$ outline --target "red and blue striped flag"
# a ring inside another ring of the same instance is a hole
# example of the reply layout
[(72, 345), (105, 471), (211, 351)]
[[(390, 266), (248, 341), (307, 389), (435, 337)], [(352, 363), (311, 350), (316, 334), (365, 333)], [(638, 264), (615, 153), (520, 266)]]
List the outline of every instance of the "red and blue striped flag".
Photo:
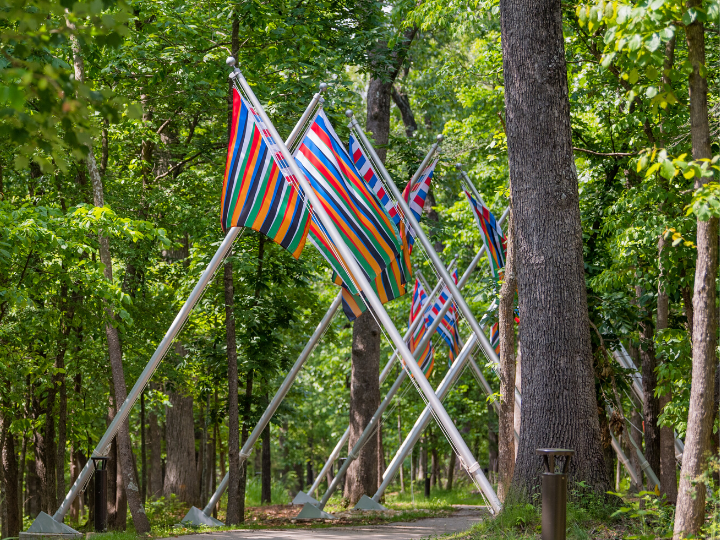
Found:
[(298, 189), (292, 184), (286, 181), (262, 135), (252, 110), (241, 96), (237, 89), (233, 89), (233, 114), (221, 202), (221, 225), (224, 232), (234, 226), (245, 226), (262, 233), (286, 249), (296, 258), (300, 256), (306, 241), (309, 224), (309, 210)]
[(422, 214), (429, 190), (434, 170), (440, 158), (435, 158), (423, 171), (416, 181), (412, 183), (408, 183), (403, 192), (403, 196), (408, 204), (415, 218), (419, 221)]
[[(402, 242), (398, 230), (380, 202), (361, 177), (322, 108), (317, 114), (295, 154), (295, 159), (332, 220), (369, 280), (373, 280), (401, 254)], [(327, 260), (351, 293), (358, 294), (358, 287), (351, 278), (341, 257), (330, 241), (329, 236), (319, 221), (313, 215), (309, 232), (311, 240)]]
[[(427, 328), (427, 322), (425, 318), (425, 312), (427, 307), (428, 297), (421, 282), (417, 278), (414, 287), (409, 319), (409, 327), (420, 317), (423, 319), (408, 340), (408, 346), (411, 352), (415, 353), (423, 337), (425, 336)], [(434, 366), (434, 352), (431, 341), (429, 339), (418, 361), (418, 363), (426, 377), (429, 378)]]
[(468, 190), (464, 190), (469, 202), (487, 249), (488, 258), (493, 276), (498, 280), (505, 264), (506, 244), (506, 238), (499, 224), (492, 213), (486, 206), (482, 200), (478, 201), (474, 198)]
[[(426, 323), (428, 327), (437, 319), (439, 313), (443, 307), (449, 300), (452, 304), (437, 327), (437, 331), (448, 346), (449, 350), (449, 363), (452, 364), (459, 353), (461, 349), (459, 331), (457, 323), (458, 317), (457, 307), (452, 299), (449, 289), (445, 286), (431, 308), (426, 312)], [(457, 270), (455, 270), (452, 275), (453, 280), (457, 285)]]

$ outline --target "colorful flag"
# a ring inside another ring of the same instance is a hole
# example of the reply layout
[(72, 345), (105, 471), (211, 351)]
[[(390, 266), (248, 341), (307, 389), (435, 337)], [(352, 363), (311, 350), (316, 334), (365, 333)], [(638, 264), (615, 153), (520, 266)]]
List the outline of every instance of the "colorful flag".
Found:
[(221, 202), (221, 225), (224, 232), (234, 226), (243, 226), (261, 232), (290, 252), (295, 258), (299, 258), (306, 241), (309, 224), (309, 209), (296, 187), (286, 181), (261, 134), (260, 130), (249, 106), (241, 96), (237, 89), (233, 89), (233, 114)]
[(486, 246), (492, 273), (496, 279), (500, 279), (500, 272), (505, 264), (506, 242), (506, 238), (499, 224), (490, 210), (487, 208), (482, 200), (478, 201), (474, 198), (468, 190), (464, 191), (470, 203), (472, 210)]
[[(389, 267), (385, 268), (381, 274), (371, 281), (372, 286), (383, 304), (404, 295), (407, 291), (407, 277), (411, 277), (409, 253), (407, 246), (407, 240), (403, 244), (403, 256), (393, 260)], [(333, 277), (334, 283), (342, 287), (343, 310), (349, 321), (353, 321), (366, 310), (366, 302), (363, 294), (352, 294), (345, 285), (339, 275), (335, 273)], [(405, 238), (403, 221), (400, 225), (401, 236)]]
[(366, 156), (362, 147), (358, 141), (350, 134), (349, 143), (350, 154), (357, 170), (368, 185), (382, 203), (388, 213), (393, 220), (395, 224), (399, 226), (401, 219), (396, 203), (388, 194), (384, 185), (379, 179), (372, 167), (370, 159)]
[[(409, 328), (420, 316), (423, 319), (408, 340), (408, 347), (414, 355), (416, 351), (426, 333), (427, 328), (427, 324), (424, 313), (427, 306), (428, 297), (421, 282), (417, 278), (414, 287), (409, 319)], [(426, 377), (429, 378), (434, 366), (434, 352), (431, 341), (429, 339), (418, 361), (418, 363)]]
[[(402, 250), (402, 242), (398, 230), (378, 199), (359, 175), (351, 159), (331, 125), (324, 111), (320, 109), (295, 154), (298, 165), (309, 181), (325, 210), (332, 220), (369, 280), (373, 280), (399, 256)], [(325, 257), (353, 295), (359, 293), (357, 286), (351, 279), (344, 262), (318, 219), (313, 215), (309, 232), (311, 240)]]
[(500, 349), (499, 322), (495, 322), (491, 328), (490, 342), (497, 355), (499, 355)]
[(408, 183), (403, 192), (403, 196), (410, 208), (415, 218), (419, 223), (430, 186), (431, 180), (436, 166), (440, 158), (436, 158), (422, 172), (415, 182)]
[[(461, 349), (459, 331), (457, 324), (458, 314), (457, 308), (453, 302), (438, 326), (437, 331), (449, 347), (449, 364), (452, 364), (459, 353)], [(433, 306), (426, 312), (426, 323), (428, 327), (436, 320), (443, 307), (448, 301), (453, 301), (449, 289), (445, 285)], [(452, 275), (453, 280), (457, 285), (457, 270), (455, 270)]]

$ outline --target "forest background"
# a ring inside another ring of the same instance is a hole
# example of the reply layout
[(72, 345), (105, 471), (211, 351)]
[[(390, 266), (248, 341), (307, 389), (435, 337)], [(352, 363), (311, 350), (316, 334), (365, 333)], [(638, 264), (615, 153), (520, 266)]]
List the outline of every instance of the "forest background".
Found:
[[(329, 83), (325, 107), (341, 138), (348, 136), (344, 111), (350, 107), (364, 123), (368, 82), (395, 62), (410, 28), (412, 39), (393, 85), (387, 165), (402, 189), (438, 133), (446, 136), (423, 223), (447, 262), (457, 253), (463, 270), (482, 244), (453, 164), (460, 161), (498, 217), (508, 203), (508, 170), (499, 5), (497, 1), (412, 3), (296, 2), (68, 2), (3, 0), (0, 4), (0, 356), (3, 536), (14, 536), (13, 514), (24, 524), (42, 509), (52, 514), (113, 415), (115, 392), (107, 341), (115, 327), (122, 345), (122, 366), (128, 386), (134, 382), (223, 237), (219, 224), (219, 203), (227, 141), (228, 94), (226, 58), (233, 50), (234, 29), (240, 67), (283, 136), (289, 132), (321, 82)], [(673, 0), (631, 3), (601, 1), (596, 4), (562, 3), (575, 163), (579, 181), (585, 270), (602, 435), (611, 471), (610, 428), (629, 446), (620, 421), (606, 416), (604, 404), (616, 408), (613, 384), (627, 389), (628, 377), (604, 353), (622, 341), (643, 371), (646, 397), (663, 401), (654, 420), (645, 416), (646, 430), (668, 426), (684, 438), (690, 394), (692, 306), (696, 219), (718, 215), (717, 187), (692, 191), (702, 167), (691, 162), (687, 80), (691, 68), (683, 29), (698, 18), (704, 22), (712, 153), (717, 156), (720, 126), (718, 2), (705, 2), (689, 9)], [(228, 380), (224, 280), (217, 275), (130, 417), (130, 438), (143, 500), (174, 494), (185, 503), (203, 504), (226, 469)], [(232, 256), (242, 429), (250, 430), (336, 293), (326, 266), (310, 248), (299, 261), (249, 230), (236, 242)], [(347, 425), (352, 326), (339, 314), (250, 460), (248, 478), (258, 477), (279, 496), (308, 486)], [(497, 456), (497, 422), (476, 382), (467, 373), (446, 404), (482, 465), (493, 470)], [(456, 463), (441, 432), (432, 427), (415, 453), (413, 469), (451, 486)], [(383, 456), (388, 461), (424, 404), (411, 388), (384, 422)], [(485, 311), (498, 293), (483, 259), (466, 295), (477, 314)], [(128, 510), (113, 444), (109, 503), (112, 527), (124, 528)], [(398, 327), (406, 324), (409, 297), (387, 305)], [(86, 166), (89, 144), (96, 157), (105, 201)], [(446, 369), (444, 346), (438, 345), (434, 384)], [(85, 78), (78, 77), (73, 49), (82, 51)], [(108, 266), (101, 238), (108, 238), (112, 264)], [(9, 510), (8, 485), (19, 486)], [(631, 412), (634, 403), (626, 394), (622, 404)], [(392, 349), (383, 341), (384, 358)]]

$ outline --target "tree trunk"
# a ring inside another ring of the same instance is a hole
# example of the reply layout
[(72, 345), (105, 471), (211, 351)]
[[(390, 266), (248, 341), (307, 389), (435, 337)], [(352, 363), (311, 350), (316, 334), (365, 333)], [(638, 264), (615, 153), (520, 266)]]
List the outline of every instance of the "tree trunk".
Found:
[[(522, 394), (522, 387), (521, 383), (522, 373), (522, 348), (519, 342), (517, 346), (516, 362), (515, 385), (518, 391)], [(521, 409), (520, 405), (516, 400), (514, 408), (514, 429), (518, 436), (521, 432)], [(514, 439), (515, 458), (517, 458), (518, 453), (519, 439)]]
[(40, 506), (41, 510), (51, 515), (56, 511), (56, 475), (55, 471), (56, 459), (55, 430), (55, 417), (54, 413), (55, 393), (54, 384), (46, 392), (45, 405), (42, 409), (38, 401), (35, 405), (36, 417), (45, 414), (45, 423), (43, 428), (36, 430), (34, 434), (35, 464), (35, 469), (39, 482)]
[(195, 455), (195, 443), (193, 417), (193, 395), (184, 396), (179, 388), (169, 393), (169, 400), (172, 406), (168, 408), (166, 420), (166, 471), (163, 489), (163, 494), (169, 501), (171, 494), (175, 494), (178, 500), (193, 505), (199, 505), (198, 497), (199, 493), (196, 470)]
[(455, 451), (451, 449), (450, 453), (447, 474), (447, 479), (445, 489), (450, 492), (453, 488), (454, 475), (456, 464), (456, 456)]
[(576, 170), (573, 156), (564, 43), (560, 0), (502, 0), (500, 5), (507, 134), (514, 226), (514, 239), (517, 250), (517, 276), (521, 325), (519, 338), (523, 345), (523, 382), (522, 430), (512, 487), (529, 495), (540, 489), (541, 461), (535, 453), (538, 447), (574, 448), (576, 454), (570, 462), (571, 481), (584, 481), (597, 492), (605, 493), (610, 487), (601, 447), (591, 348), (584, 272), (582, 231)]
[[(348, 452), (352, 449), (372, 417), (380, 403), (379, 372), (380, 346), (381, 332), (371, 312), (367, 310), (353, 322), (353, 332), (349, 424), (350, 430)], [(359, 453), (357, 459), (349, 466), (346, 477), (345, 496), (350, 501), (350, 505), (355, 505), (363, 495), (372, 496), (378, 487), (378, 460), (377, 436), (372, 436)]]
[[(660, 463), (659, 472), (660, 488), (669, 503), (675, 504), (677, 500), (677, 469), (675, 457), (675, 438), (673, 426), (661, 426), (660, 431)], [(656, 321), (656, 333), (668, 328), (669, 310), (669, 299), (665, 287), (665, 273), (661, 258), (665, 243), (664, 238), (661, 234), (658, 241), (658, 251), (659, 273)], [(672, 400), (669, 392), (659, 397), (658, 412), (661, 413), (664, 408)]]
[(148, 433), (150, 452), (148, 473), (147, 478), (148, 486), (147, 497), (154, 501), (162, 495), (163, 484), (162, 471), (162, 435), (157, 414), (151, 409), (148, 414)]
[(642, 449), (642, 433), (639, 431), (642, 427), (642, 417), (638, 411), (634, 409), (630, 421), (631, 423), (629, 436), (632, 440), (628, 439), (628, 450), (633, 468), (637, 471), (640, 482), (632, 485), (637, 492), (643, 490), (643, 474), (636, 448)]
[(493, 406), (489, 403), (487, 404), (488, 424), (487, 428), (488, 430), (488, 469), (490, 473), (498, 473), (498, 420)]
[[(119, 462), (122, 471), (125, 489), (136, 532), (141, 534), (150, 533), (150, 525), (144, 510), (136, 480), (134, 476), (129, 431), (129, 422), (127, 418), (121, 425), (117, 435)], [(106, 312), (109, 320), (106, 324), (106, 331), (108, 350), (112, 373), (115, 399), (118, 404), (123, 404), (127, 396), (122, 360), (122, 349), (118, 330), (112, 323), (117, 317), (108, 306)], [(93, 187), (94, 205), (98, 207), (104, 206), (104, 189), (96, 161), (92, 146), (88, 144), (88, 153), (86, 161)], [(109, 283), (113, 281), (112, 259), (108, 239), (99, 231), (100, 259), (104, 267), (104, 274)], [(75, 35), (71, 33), (71, 43), (74, 56), (75, 79), (80, 82), (84, 82), (85, 78), (84, 62), (79, 41)], [(68, 20), (67, 24), (71, 31), (75, 32), (75, 25)]]
[[(643, 429), (645, 444), (645, 457), (652, 470), (658, 475), (660, 468), (660, 434), (658, 424), (659, 402), (655, 394), (657, 384), (656, 363), (651, 315), (645, 307), (641, 306), (640, 310), (642, 317), (640, 324), (640, 342), (639, 353), (641, 361), (641, 366), (643, 393)], [(643, 295), (642, 287), (636, 287), (638, 306)], [(654, 490), (655, 486), (651, 484), (648, 478), (648, 489)]]
[(20, 499), (18, 491), (18, 466), (15, 445), (15, 437), (10, 431), (10, 418), (2, 418), (2, 427), (4, 439), (4, 443), (0, 449), (2, 453), (1, 456), (2, 491), (4, 495), (4, 505), (5, 507), (3, 523), (3, 533), (5, 538), (18, 536), (22, 525), (19, 514), (20, 506)]
[[(697, 255), (693, 302), (694, 322), (692, 337), (693, 348), (692, 377), (688, 422), (674, 525), (674, 538), (697, 535), (704, 520), (706, 491), (704, 483), (695, 481), (707, 469), (707, 458), (712, 430), (715, 372), (717, 364), (716, 346), (717, 336), (716, 282), (718, 270), (718, 218), (711, 218), (707, 221), (697, 221)], [(688, 60), (694, 69), (689, 77), (690, 117), (693, 159), (711, 158), (707, 97), (708, 89), (706, 79), (700, 72), (705, 69), (705, 44), (703, 23), (699, 18), (685, 28), (688, 48)], [(688, 9), (701, 7), (702, 0), (689, 0), (686, 5)], [(701, 188), (708, 179), (696, 177), (695, 189)]]
[(140, 405), (140, 426), (141, 448), (141, 472), (140, 476), (141, 484), (141, 499), (144, 505), (147, 498), (147, 462), (146, 439), (146, 420), (145, 397), (145, 391), (141, 392)]
[(270, 429), (270, 424), (268, 423), (262, 434), (262, 472), (261, 501), (262, 503), (271, 504), (272, 500), (271, 495), (272, 480), (271, 465), (271, 452)]
[(501, 502), (505, 501), (509, 493), (515, 465), (515, 440), (514, 433), (516, 364), (515, 353), (514, 303), (515, 293), (517, 287), (514, 264), (514, 254), (512, 224), (512, 212), (508, 216), (507, 253), (504, 278), (500, 291), (499, 310), (498, 314), (500, 342), (500, 404), (498, 438), (499, 470), (498, 497)]

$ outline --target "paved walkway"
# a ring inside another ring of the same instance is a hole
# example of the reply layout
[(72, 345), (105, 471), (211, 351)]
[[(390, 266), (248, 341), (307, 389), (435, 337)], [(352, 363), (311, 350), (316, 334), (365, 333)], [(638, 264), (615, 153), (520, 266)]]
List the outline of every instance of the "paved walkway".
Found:
[(316, 529), (254, 530), (245, 530), (214, 532), (182, 536), (182, 540), (310, 540), (318, 539), (323, 540), (359, 539), (370, 540), (416, 540), (434, 538), (447, 534), (460, 532), (468, 529), (489, 514), (478, 507), (464, 507), (452, 516), (444, 518), (429, 518), (406, 523), (398, 522), (385, 525), (359, 526), (352, 526)]

